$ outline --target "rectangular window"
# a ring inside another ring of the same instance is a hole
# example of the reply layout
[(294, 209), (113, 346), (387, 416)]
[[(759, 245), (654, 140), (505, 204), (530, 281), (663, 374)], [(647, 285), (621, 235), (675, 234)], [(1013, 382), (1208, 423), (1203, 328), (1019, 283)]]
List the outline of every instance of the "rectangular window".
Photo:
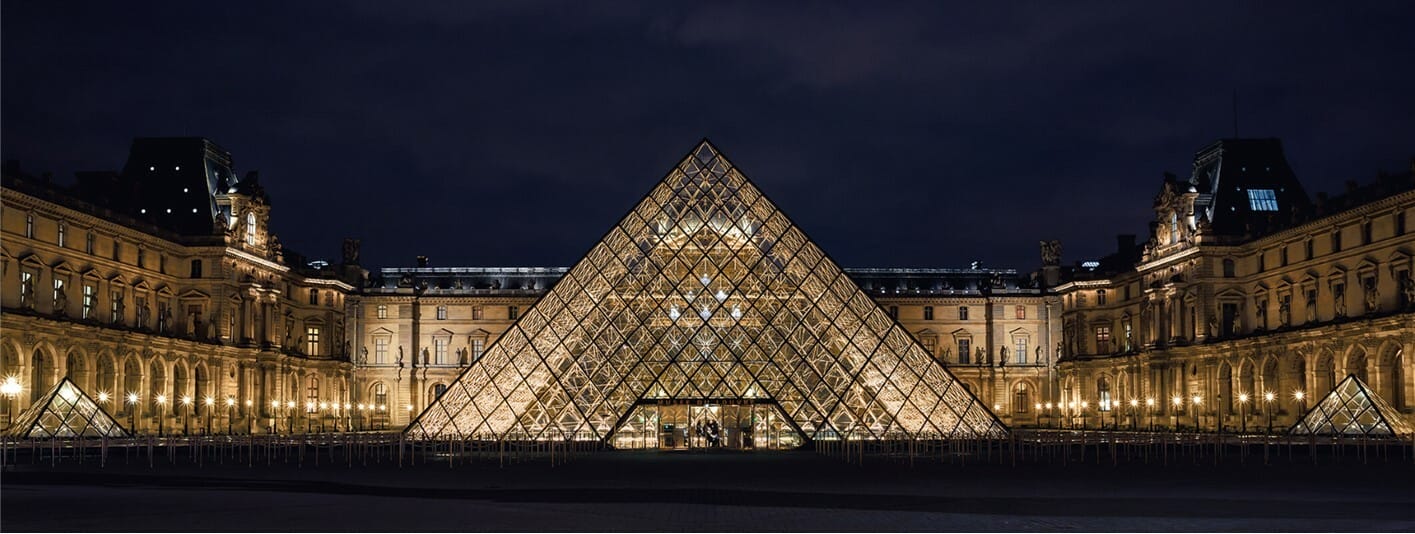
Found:
[(1130, 321), (1123, 321), (1124, 338), (1123, 341), (1124, 345), (1124, 349), (1127, 353), (1132, 350), (1132, 337), (1133, 333), (1132, 329), (1132, 325)]
[(434, 353), (435, 363), (438, 365), (446, 365), (448, 362), (448, 350), (449, 340), (445, 338), (434, 338)]
[(1289, 264), (1288, 248), (1285, 244), (1280, 249), (1280, 261), (1282, 266), (1285, 266)]
[(1109, 326), (1099, 326), (1095, 328), (1095, 336), (1096, 340), (1097, 354), (1108, 354), (1111, 352), (1110, 347), (1111, 332)]
[(931, 306), (925, 306), (923, 309), (924, 320), (934, 320), (934, 308)]
[(1313, 244), (1313, 240), (1309, 238), (1304, 243), (1305, 259), (1309, 260), (1313, 259), (1314, 255)]
[(1259, 251), (1257, 255), (1257, 271), (1261, 273), (1261, 272), (1265, 272), (1266, 268), (1265, 254), (1263, 251)]
[(484, 349), (485, 340), (479, 338), (472, 341), (472, 361), (474, 362), (480, 359), (483, 353)]
[(320, 328), (318, 327), (311, 326), (306, 328), (306, 354), (311, 355), (320, 355)]
[(166, 258), (165, 254), (159, 254), (159, 272), (165, 274), (166, 270), (165, 268), (166, 264)]
[(1370, 221), (1366, 221), (1361, 224), (1361, 240), (1363, 245), (1371, 243), (1373, 239), (1372, 232), (1372, 224)]
[(312, 289), (309, 292), (309, 305), (318, 305), (318, 299), (319, 297), (318, 290)]
[(112, 259), (115, 261), (121, 261), (121, 242), (115, 238), (113, 243), (112, 252)]
[(483, 308), (480, 306), (473, 306), (472, 311), (472, 320), (483, 320)]
[(968, 320), (969, 312), (967, 306), (960, 306), (958, 310), (959, 312), (959, 320), (964, 321)]
[(519, 315), (519, 308), (516, 306), (508, 306), (507, 311), (509, 319), (514, 321), (518, 319)]
[(145, 268), (145, 250), (141, 247), (137, 248), (136, 261), (136, 266), (140, 268)]
[(121, 291), (113, 291), (111, 296), (110, 315), (110, 322), (116, 324), (120, 322), (122, 318), (122, 302), (123, 296)]
[(971, 339), (967, 338), (962, 338), (957, 340), (958, 350), (958, 361), (962, 364), (968, 364), (971, 360)]
[(441, 305), (436, 308), (436, 320), (447, 320), (447, 306)]
[(1274, 190), (1268, 189), (1248, 189), (1248, 195), (1250, 202), (1250, 207), (1252, 211), (1268, 211), (1275, 212), (1279, 210)]
[(1332, 243), (1332, 252), (1338, 252), (1342, 250), (1341, 230), (1339, 228), (1332, 233), (1331, 241)]
[(66, 223), (60, 222), (58, 226), (57, 235), (57, 245), (62, 248), (66, 246)]
[(936, 356), (937, 337), (931, 335), (919, 340), (930, 356)]
[(85, 252), (90, 255), (94, 254), (94, 234), (91, 232), (87, 232), (85, 239)]
[(1020, 320), (1026, 319), (1026, 307), (1022, 305), (1015, 306), (1015, 319)]
[(1102, 289), (1097, 291), (1097, 305), (1105, 305), (1107, 302), (1106, 298), (1107, 298), (1106, 290)]
[(1403, 210), (1396, 214), (1395, 219), (1396, 227), (1395, 231), (1396, 235), (1404, 235), (1406, 232), (1406, 214)]
[(898, 319), (898, 306), (888, 306), (888, 313), (891, 319)]
[(81, 312), (81, 319), (91, 319), (96, 299), (96, 287), (92, 285), (86, 284), (83, 287), (83, 298)]
[(377, 365), (383, 365), (388, 363), (390, 338), (386, 337), (377, 337), (375, 340), (375, 358), (374, 363)]
[(1014, 339), (1015, 351), (1015, 362), (1021, 364), (1026, 364), (1028, 361), (1028, 338), (1024, 337), (1018, 337)]
[(388, 310), (387, 305), (379, 304), (376, 308), (376, 317), (379, 319), (386, 319)]
[(34, 236), (34, 219), (33, 215), (26, 214), (26, 223), (25, 232), (26, 238), (32, 239)]
[(190, 263), (189, 274), (190, 272), (190, 278), (197, 279), (203, 277), (203, 264), (201, 259), (193, 259)]

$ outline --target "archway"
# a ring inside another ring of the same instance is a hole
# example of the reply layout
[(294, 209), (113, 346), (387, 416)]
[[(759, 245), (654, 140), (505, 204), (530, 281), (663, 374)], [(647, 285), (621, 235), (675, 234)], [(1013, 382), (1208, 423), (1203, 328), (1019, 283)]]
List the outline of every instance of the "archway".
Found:
[(1334, 354), (1325, 351), (1318, 359), (1315, 369), (1315, 387), (1316, 391), (1308, 392), (1309, 396), (1314, 399), (1319, 399), (1324, 396), (1335, 387), (1336, 379), (1336, 366)]
[(1218, 394), (1221, 400), (1220, 406), (1224, 409), (1225, 415), (1234, 413), (1235, 393), (1233, 390), (1232, 366), (1227, 362), (1222, 362), (1219, 368), (1218, 377)]
[(1266, 394), (1271, 393), (1274, 395), (1274, 403), (1282, 390), (1280, 382), (1278, 360), (1274, 357), (1270, 356), (1264, 360), (1261, 374), (1262, 386), (1262, 391), (1257, 399), (1262, 401), (1261, 409), (1265, 412), (1270, 409), (1277, 409), (1266, 400)]
[(1407, 406), (1407, 400), (1405, 396), (1406, 371), (1404, 367), (1404, 350), (1397, 345), (1391, 344), (1382, 351), (1377, 361), (1378, 373), (1381, 379), (1378, 388), (1378, 394), (1398, 410), (1404, 411)]
[(72, 349), (67, 353), (65, 363), (65, 376), (75, 383), (81, 390), (90, 391), (89, 375), (87, 363), (85, 356), (77, 349)]
[(115, 397), (117, 390), (117, 373), (116, 364), (113, 355), (105, 352), (99, 355), (97, 362), (96, 383), (94, 384), (95, 394), (101, 395), (106, 394), (110, 399)]
[(36, 402), (53, 387), (56, 369), (54, 359), (50, 357), (40, 348), (35, 348), (31, 358), (30, 367), (30, 403)]
[(1352, 348), (1345, 361), (1345, 374), (1350, 375), (1354, 374), (1364, 383), (1370, 384), (1367, 371), (1367, 358), (1365, 349), (1359, 345)]
[(141, 405), (133, 400), (139, 396), (142, 390), (143, 375), (141, 366), (136, 355), (131, 355), (124, 360), (122, 383), (123, 381), (123, 390), (117, 394), (121, 397), (118, 404), (124, 407), (123, 413), (131, 412), (140, 413), (139, 409)]

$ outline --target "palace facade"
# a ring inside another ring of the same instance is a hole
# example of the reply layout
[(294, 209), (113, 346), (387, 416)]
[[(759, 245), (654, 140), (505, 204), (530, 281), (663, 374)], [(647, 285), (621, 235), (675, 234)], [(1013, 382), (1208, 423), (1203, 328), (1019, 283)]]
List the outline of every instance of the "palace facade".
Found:
[[(146, 432), (400, 429), (432, 403), (569, 270), (563, 267), (438, 267), (419, 257), (416, 267), (361, 268), (357, 241), (345, 240), (340, 262), (312, 261), (282, 247), (270, 224), (279, 221), (254, 172), (238, 178), (230, 154), (205, 138), (136, 139), (122, 172), (79, 174), (76, 186), (63, 186), (6, 164), (0, 222), (0, 376), (15, 377), (23, 386), (0, 416), (8, 420), (67, 375), (125, 424)], [(1318, 398), (1349, 372), (1356, 374), (1410, 418), (1415, 394), (1415, 362), (1404, 356), (1415, 341), (1415, 286), (1410, 280), (1413, 239), (1405, 230), (1406, 213), (1415, 206), (1415, 178), (1391, 175), (1338, 197), (1309, 199), (1274, 140), (1224, 140), (1198, 153), (1192, 177), (1164, 179), (1147, 243), (1122, 238), (1114, 256), (1062, 267), (1059, 243), (1044, 242), (1041, 267), (1033, 271), (982, 268), (944, 269), (846, 268), (850, 278), (1006, 424), (1020, 426), (1200, 425), (1205, 428), (1266, 424), (1269, 412), (1280, 425), (1291, 424), (1305, 406), (1295, 395)]]

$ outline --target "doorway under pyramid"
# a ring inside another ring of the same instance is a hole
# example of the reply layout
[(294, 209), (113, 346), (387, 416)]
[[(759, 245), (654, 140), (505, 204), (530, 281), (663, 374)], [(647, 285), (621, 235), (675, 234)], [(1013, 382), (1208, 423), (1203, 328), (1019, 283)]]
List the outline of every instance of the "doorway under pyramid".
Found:
[(1003, 437), (1003, 424), (825, 254), (706, 139), (695, 148), (537, 302), (404, 430), (413, 439), (496, 440), (600, 440), (616, 447), (679, 448), (693, 447), (790, 448), (811, 440)]

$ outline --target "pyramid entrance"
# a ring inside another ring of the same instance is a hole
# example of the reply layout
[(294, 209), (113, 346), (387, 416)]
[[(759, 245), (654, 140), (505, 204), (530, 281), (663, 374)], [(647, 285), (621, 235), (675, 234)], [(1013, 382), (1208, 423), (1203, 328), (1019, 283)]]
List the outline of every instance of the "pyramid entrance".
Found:
[(788, 448), (811, 440), (1002, 436), (1007, 432), (999, 420), (852, 280), (709, 142), (699, 144), (576, 264), (404, 431), (412, 439), (505, 440), (599, 440), (614, 446), (656, 448), (734, 446), (738, 448)]

